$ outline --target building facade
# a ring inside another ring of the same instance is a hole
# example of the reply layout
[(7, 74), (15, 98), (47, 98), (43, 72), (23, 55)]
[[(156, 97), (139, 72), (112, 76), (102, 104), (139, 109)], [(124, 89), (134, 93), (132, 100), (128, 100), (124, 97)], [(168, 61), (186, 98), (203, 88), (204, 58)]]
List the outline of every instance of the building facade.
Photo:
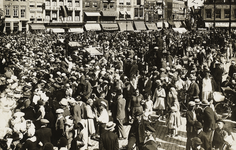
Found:
[[(79, 31), (77, 32), (82, 32), (83, 18), (83, 1), (81, 0), (45, 0), (44, 20), (45, 25), (48, 29), (52, 28), (51, 29), (59, 32), (63, 32), (63, 30), (61, 29), (56, 29), (59, 27), (63, 28), (70, 27), (73, 31), (73, 28), (77, 28), (75, 29)], [(68, 16), (66, 17), (61, 14), (61, 6), (66, 6), (68, 9), (68, 13), (67, 11)]]
[[(215, 5), (213, 0), (207, 0), (204, 5), (203, 8), (202, 13), (203, 19), (205, 22), (205, 26), (210, 28), (213, 27), (215, 22), (215, 27), (223, 27), (228, 28), (231, 23), (231, 27), (236, 27), (236, 2), (233, 0), (232, 0), (231, 4), (229, 0), (216, 0)], [(215, 15), (214, 13), (215, 11)]]
[(29, 29), (28, 21), (30, 20), (30, 16), (29, 1), (23, 0), (3, 0), (3, 9), (5, 12), (5, 27), (4, 32), (9, 33), (11, 33), (19, 31), (25, 31)]
[(173, 21), (175, 25), (175, 27), (179, 28), (181, 25), (181, 21), (184, 21), (186, 17), (186, 12), (188, 8), (187, 7), (186, 2), (177, 0), (173, 0), (173, 5), (172, 9)]

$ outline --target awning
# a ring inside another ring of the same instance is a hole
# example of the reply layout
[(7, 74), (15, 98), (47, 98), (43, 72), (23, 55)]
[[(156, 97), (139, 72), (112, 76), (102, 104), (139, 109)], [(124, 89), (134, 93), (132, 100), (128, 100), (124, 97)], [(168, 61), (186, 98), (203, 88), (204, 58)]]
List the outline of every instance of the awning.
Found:
[(86, 16), (101, 16), (99, 12), (85, 12)]
[(64, 29), (60, 28), (48, 28), (47, 31), (51, 31), (50, 30), (55, 33), (64, 33)]
[(110, 17), (114, 17), (118, 16), (118, 13), (115, 11), (102, 11), (102, 15), (105, 16)]
[(82, 47), (82, 45), (78, 42), (69, 42), (69, 46), (74, 47)]
[(134, 31), (134, 29), (132, 23), (133, 22), (126, 22), (128, 23), (124, 22), (117, 23), (119, 24), (120, 31)]
[(69, 32), (74, 33), (83, 33), (83, 28), (71, 28), (70, 27)]
[(44, 24), (30, 24), (31, 29), (34, 30), (45, 30), (45, 28)]
[(176, 28), (179, 28), (180, 27), (182, 23), (179, 21), (175, 21), (177, 22), (174, 22)]
[(206, 22), (205, 25), (205, 27), (209, 27), (207, 28), (212, 27), (213, 27), (213, 23)]
[(98, 50), (100, 48), (96, 47), (90, 47), (85, 49), (89, 54), (94, 56), (95, 55), (103, 55), (103, 53)]
[(116, 24), (101, 24), (103, 29), (103, 30), (112, 31), (117, 31), (118, 29), (118, 25)]
[(101, 29), (100, 24), (85, 24), (85, 29), (88, 31), (101, 31)]
[(146, 30), (146, 26), (145, 26), (144, 22), (134, 22), (136, 29), (137, 30), (141, 30), (139, 31)]
[(188, 31), (184, 28), (173, 28), (173, 29), (175, 32), (184, 33)]
[(146, 23), (146, 25), (149, 31), (150, 30), (157, 30), (157, 28), (155, 24), (156, 23)]
[(157, 22), (157, 27), (159, 28), (163, 28), (163, 22)]

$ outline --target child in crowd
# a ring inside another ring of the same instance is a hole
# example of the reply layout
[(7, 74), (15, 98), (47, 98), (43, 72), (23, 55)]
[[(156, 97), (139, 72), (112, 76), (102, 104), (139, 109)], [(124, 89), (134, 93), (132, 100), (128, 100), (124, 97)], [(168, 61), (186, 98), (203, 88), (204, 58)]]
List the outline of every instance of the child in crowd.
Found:
[(174, 106), (172, 106), (171, 109), (171, 111), (168, 118), (166, 122), (168, 130), (168, 134), (167, 137), (173, 137), (177, 135), (176, 130), (177, 132), (176, 128), (177, 130), (177, 126), (176, 119), (177, 121), (177, 116), (176, 111), (177, 113), (177, 108)]

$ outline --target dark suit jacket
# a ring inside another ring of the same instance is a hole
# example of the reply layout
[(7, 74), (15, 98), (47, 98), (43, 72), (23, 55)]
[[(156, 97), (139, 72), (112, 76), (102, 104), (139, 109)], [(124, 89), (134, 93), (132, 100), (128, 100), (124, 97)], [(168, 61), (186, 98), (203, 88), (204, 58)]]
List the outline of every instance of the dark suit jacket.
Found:
[(121, 120), (125, 118), (125, 112), (126, 100), (122, 97), (118, 97), (117, 102), (117, 111), (116, 118)]
[(118, 136), (114, 133), (110, 131), (105, 131), (101, 136), (99, 142), (99, 150), (118, 150), (119, 148)]
[(152, 82), (149, 78), (147, 82), (145, 86), (144, 84), (144, 93), (147, 94), (151, 94), (152, 84)]
[(204, 148), (204, 150), (211, 150), (210, 142), (209, 141), (205, 133), (205, 132), (202, 131), (196, 136), (201, 139), (202, 143), (202, 148)]
[(157, 150), (158, 146), (156, 142), (151, 140), (147, 142), (146, 141), (145, 145), (144, 145), (142, 150)]
[(198, 84), (194, 82), (193, 84), (192, 82), (188, 90), (189, 98), (193, 98), (195, 96), (199, 96), (200, 91), (199, 88)]
[(193, 112), (191, 111), (187, 111), (186, 114), (186, 123), (187, 137), (189, 136), (187, 135), (192, 135), (194, 132), (194, 127), (195, 121), (193, 119)]
[(209, 128), (212, 128), (210, 129), (215, 130), (216, 126), (216, 122), (217, 118), (216, 114), (209, 106), (207, 107), (206, 107), (203, 113), (203, 120), (204, 122), (203, 127), (204, 131), (209, 131)]
[(131, 126), (131, 128), (129, 134), (129, 138), (131, 137), (135, 137), (137, 141), (141, 142), (139, 144), (144, 142), (145, 136), (145, 128), (148, 124), (148, 122), (146, 122), (146, 121), (142, 119), (139, 123), (136, 119)]
[(51, 142), (52, 133), (50, 128), (44, 127), (43, 127), (39, 129), (35, 132), (35, 136), (37, 137), (38, 142), (40, 142), (40, 140), (43, 144), (43, 145), (48, 142)]

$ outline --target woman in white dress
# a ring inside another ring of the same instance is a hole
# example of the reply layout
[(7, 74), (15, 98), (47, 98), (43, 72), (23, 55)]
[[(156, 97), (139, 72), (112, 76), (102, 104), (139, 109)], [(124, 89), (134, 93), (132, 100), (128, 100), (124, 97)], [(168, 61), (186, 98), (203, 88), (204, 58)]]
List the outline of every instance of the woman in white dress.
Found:
[(161, 117), (164, 118), (163, 113), (163, 112), (165, 109), (165, 103), (166, 93), (164, 89), (163, 87), (162, 89), (161, 82), (162, 81), (158, 80), (156, 81), (157, 85), (157, 89), (156, 87), (153, 97), (154, 103), (153, 109), (160, 112)]

